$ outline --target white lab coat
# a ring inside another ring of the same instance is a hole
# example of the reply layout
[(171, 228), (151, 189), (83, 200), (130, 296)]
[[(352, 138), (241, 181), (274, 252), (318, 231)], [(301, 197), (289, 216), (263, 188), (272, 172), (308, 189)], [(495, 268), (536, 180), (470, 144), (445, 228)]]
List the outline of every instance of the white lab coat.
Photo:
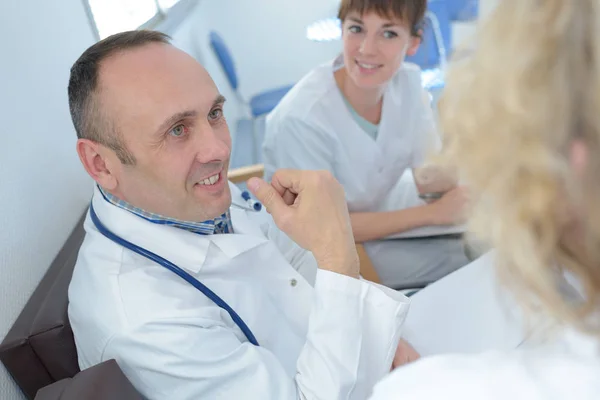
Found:
[[(404, 63), (388, 84), (384, 94), (381, 120), (376, 140), (369, 136), (357, 123), (350, 112), (335, 81), (334, 72), (344, 65), (341, 57), (317, 67), (295, 85), (267, 118), (263, 152), (266, 179), (270, 180), (276, 170), (282, 168), (330, 171), (343, 186), (350, 212), (372, 212), (395, 211), (425, 204), (418, 196), (410, 168), (421, 166), (425, 160), (440, 144), (431, 107), (424, 101), (419, 68), (415, 64)], [(462, 239), (442, 237), (408, 241), (398, 240), (380, 240), (367, 242), (365, 247), (383, 283), (391, 287), (397, 287), (434, 281), (468, 263)], [(428, 236), (445, 235), (453, 226), (431, 226), (426, 229)], [(415, 229), (404, 236), (422, 237), (422, 229)]]
[(598, 339), (569, 329), (559, 340), (543, 346), (509, 352), (500, 352), (496, 351), (478, 355), (448, 355), (427, 357), (413, 364), (398, 369), (376, 386), (372, 400), (425, 400), (434, 399), (457, 400), (563, 400), (567, 399), (588, 400), (600, 399), (600, 347)]
[(389, 83), (384, 93), (382, 115), (377, 138), (373, 140), (354, 120), (335, 81), (334, 72), (343, 66), (341, 55), (336, 60), (317, 67), (295, 85), (267, 118), (263, 155), (267, 180), (278, 168), (311, 169), (322, 169), (330, 171), (344, 187), (350, 212), (384, 211), (387, 202), (395, 204), (394, 210), (414, 205), (414, 198), (406, 198), (408, 204), (402, 204), (406, 196), (395, 193), (392, 199), (388, 197), (394, 186), (402, 184), (402, 192), (409, 190), (416, 196), (413, 180), (399, 181), (406, 168), (421, 166), (429, 151), (439, 146), (432, 110), (424, 102), (419, 68), (415, 64), (404, 63)]
[(176, 228), (150, 223), (105, 201), (96, 188), (93, 199), (94, 210), (105, 226), (116, 234), (169, 260), (196, 277), (228, 303), (250, 327), (261, 346), (256, 347), (249, 343), (229, 315), (192, 286), (170, 271), (112, 242), (99, 233), (88, 216), (84, 226), (87, 233), (78, 258), (69, 290), (69, 312), (81, 369), (86, 368), (114, 357), (135, 387), (149, 399), (164, 399), (366, 399), (375, 383), (389, 370), (409, 303), (405, 297), (384, 287), (318, 269), (312, 254), (301, 249), (275, 227), (267, 213), (250, 211), (237, 188), (231, 184), (233, 200), (231, 215), (235, 234), (204, 236)]

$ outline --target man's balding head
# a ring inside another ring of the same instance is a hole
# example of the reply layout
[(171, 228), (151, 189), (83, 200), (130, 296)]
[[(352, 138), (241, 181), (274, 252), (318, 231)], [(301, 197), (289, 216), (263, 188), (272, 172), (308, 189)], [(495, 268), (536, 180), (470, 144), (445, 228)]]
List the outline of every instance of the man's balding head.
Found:
[(100, 67), (103, 62), (112, 56), (124, 51), (130, 50), (154, 43), (170, 44), (170, 37), (163, 33), (155, 31), (140, 30), (119, 33), (98, 42), (86, 50), (72, 66), (68, 88), (68, 95), (70, 111), (73, 122), (78, 138), (89, 139), (113, 149), (123, 164), (135, 164), (135, 158), (127, 149), (119, 133), (110, 119), (103, 110), (99, 94)]

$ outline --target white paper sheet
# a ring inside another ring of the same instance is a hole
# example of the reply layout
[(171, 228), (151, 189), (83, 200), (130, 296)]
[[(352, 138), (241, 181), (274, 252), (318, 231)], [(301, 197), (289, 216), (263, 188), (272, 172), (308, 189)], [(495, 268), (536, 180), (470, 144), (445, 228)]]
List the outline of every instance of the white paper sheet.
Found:
[(422, 290), (411, 298), (411, 305), (404, 328), (403, 337), (412, 344), (421, 355), (429, 355), (447, 353), (473, 353), (488, 350), (509, 350), (518, 347), (526, 337), (521, 311), (501, 287), (497, 283), (493, 269), (493, 255), (488, 253), (475, 261)]

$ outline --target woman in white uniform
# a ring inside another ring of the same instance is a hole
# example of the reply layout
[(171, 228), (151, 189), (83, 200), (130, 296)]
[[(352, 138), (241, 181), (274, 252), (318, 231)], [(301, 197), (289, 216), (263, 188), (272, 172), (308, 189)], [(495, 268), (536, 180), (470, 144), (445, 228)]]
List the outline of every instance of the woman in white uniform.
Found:
[(427, 357), (396, 370), (375, 388), (374, 400), (475, 399), (479, 400), (600, 399), (600, 179), (600, 0), (565, 1), (561, 0), (503, 0), (478, 36), (477, 51), (450, 73), (441, 109), (444, 130), (449, 136), (448, 156), (464, 175), (475, 194), (485, 194), (474, 201), (476, 227), (496, 248), (497, 273), (527, 309), (531, 320), (538, 319), (537, 311), (553, 322), (552, 335), (544, 335), (544, 346), (530, 341), (510, 353), (494, 352), (472, 356), (448, 355)]
[[(383, 283), (392, 287), (409, 287), (435, 280), (468, 263), (460, 237), (437, 235), (455, 222), (465, 200), (461, 189), (450, 185), (450, 190), (438, 201), (428, 204), (420, 200), (409, 168), (421, 166), (426, 155), (438, 145), (433, 115), (422, 87), (419, 67), (404, 62), (405, 55), (416, 53), (420, 42), (418, 27), (426, 9), (426, 0), (390, 0), (384, 1), (342, 0), (338, 16), (343, 22), (343, 54), (336, 59), (313, 70), (292, 89), (268, 117), (263, 152), (267, 180), (278, 168), (315, 169), (329, 170), (345, 188), (356, 242), (366, 242), (366, 249)], [(430, 237), (417, 239), (383, 240), (389, 236), (426, 226), (441, 226)]]

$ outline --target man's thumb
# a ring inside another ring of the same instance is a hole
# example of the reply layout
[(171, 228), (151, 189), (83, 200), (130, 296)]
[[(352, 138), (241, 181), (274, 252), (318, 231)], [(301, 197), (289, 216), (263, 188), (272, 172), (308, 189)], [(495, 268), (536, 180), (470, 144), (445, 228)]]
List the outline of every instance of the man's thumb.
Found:
[(251, 193), (264, 205), (268, 212), (274, 215), (282, 211), (282, 210), (286, 205), (281, 196), (272, 186), (262, 179), (254, 177), (247, 181), (247, 186)]

